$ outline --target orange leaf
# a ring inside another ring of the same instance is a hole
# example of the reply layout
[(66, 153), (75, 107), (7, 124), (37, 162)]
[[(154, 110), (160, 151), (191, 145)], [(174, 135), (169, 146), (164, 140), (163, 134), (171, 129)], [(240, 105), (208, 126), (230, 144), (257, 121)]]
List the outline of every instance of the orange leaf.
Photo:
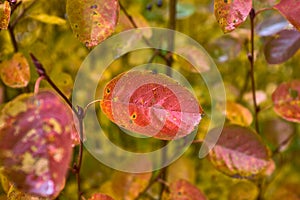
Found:
[(0, 30), (3, 29), (7, 29), (9, 24), (11, 11), (11, 8), (8, 1), (4, 1), (3, 5), (0, 1)]
[(4, 61), (4, 62), (0, 64), (0, 72), (1, 78), (6, 85), (13, 88), (19, 88), (26, 87), (29, 82), (30, 78), (30, 70), (29, 65), (26, 58), (25, 58), (23, 54), (19, 53), (17, 53), (13, 55), (12, 59)]

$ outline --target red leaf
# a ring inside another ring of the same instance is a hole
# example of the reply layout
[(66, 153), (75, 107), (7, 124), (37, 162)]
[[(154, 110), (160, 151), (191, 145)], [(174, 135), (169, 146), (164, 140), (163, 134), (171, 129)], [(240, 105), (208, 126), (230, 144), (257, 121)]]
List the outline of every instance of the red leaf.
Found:
[(200, 122), (203, 111), (192, 93), (188, 90), (169, 77), (161, 74), (154, 74), (148, 71), (144, 72), (138, 71), (129, 71), (129, 72), (121, 74), (110, 81), (104, 89), (104, 96), (101, 105), (102, 110), (110, 120), (121, 126), (128, 130), (148, 136), (152, 136), (159, 139), (168, 140), (184, 137), (193, 131)]
[(284, 30), (282, 31), (281, 31), (272, 38), (267, 42), (264, 48), (264, 52), (267, 62), (271, 64), (278, 64), (284, 62), (293, 56), (297, 51), (300, 47), (300, 33), (296, 30)]
[(7, 29), (9, 24), (11, 12), (11, 8), (8, 1), (6, 1), (2, 2), (4, 3), (0, 2), (0, 30), (3, 29)]
[[(269, 151), (265, 145), (262, 141), (259, 135), (247, 128), (235, 125), (231, 125), (223, 128), (221, 135), (217, 143), (210, 153), (209, 157), (212, 163), (217, 169), (226, 174), (230, 176), (236, 177), (255, 178), (260, 175), (264, 175), (269, 166), (271, 161)], [(213, 131), (218, 129), (213, 129), (209, 134), (213, 135)]]
[(292, 25), (300, 31), (300, 14), (299, 16), (300, 10), (300, 4), (298, 0), (281, 0), (279, 3), (274, 6), (274, 8), (278, 10)]
[(206, 200), (206, 198), (204, 194), (195, 186), (188, 182), (188, 181), (182, 179), (172, 183), (169, 188), (170, 192), (166, 199), (171, 200)]
[(43, 91), (36, 95), (30, 94), (23, 94), (6, 104), (1, 113), (0, 120), (0, 163), (4, 170), (4, 174), (20, 190), (26, 193), (43, 197), (48, 197), (55, 198), (63, 188), (65, 183), (65, 179), (71, 158), (72, 152), (72, 142), (71, 135), (73, 123), (73, 116), (70, 109), (54, 93), (47, 91)]
[(232, 31), (242, 24), (246, 19), (249, 14), (252, 7), (252, 0), (234, 0), (236, 1), (230, 0), (215, 0), (214, 3), (214, 12), (217, 20), (224, 33), (226, 33)]
[(13, 55), (13, 57), (9, 60), (7, 60), (0, 64), (0, 72), (1, 78), (6, 85), (13, 88), (18, 88), (25, 87), (28, 85), (30, 78), (30, 70), (28, 62), (24, 55), (20, 53), (17, 53)]
[(289, 121), (300, 123), (300, 82), (299, 80), (295, 80), (288, 83), (283, 83), (277, 87), (277, 88), (272, 95), (272, 99), (274, 104), (274, 109), (277, 114), (283, 118)]
[(113, 33), (116, 26), (119, 12), (119, 5), (117, 0), (67, 0), (67, 12), (71, 27), (76, 37), (89, 48), (93, 47), (97, 45), (108, 37)]
[(107, 195), (98, 193), (97, 194), (93, 194), (91, 198), (88, 199), (90, 200), (114, 200), (114, 199)]

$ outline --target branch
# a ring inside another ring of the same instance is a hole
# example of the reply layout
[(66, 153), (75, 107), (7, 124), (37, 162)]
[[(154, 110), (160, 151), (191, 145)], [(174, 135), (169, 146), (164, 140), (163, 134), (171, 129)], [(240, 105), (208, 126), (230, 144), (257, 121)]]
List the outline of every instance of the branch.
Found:
[(256, 88), (254, 70), (254, 20), (256, 15), (255, 12), (254, 8), (252, 8), (249, 15), (250, 16), (251, 32), (251, 51), (249, 55), (248, 53), (248, 59), (250, 63), (250, 74), (252, 89), (252, 93), (254, 108), (254, 116), (255, 126), (257, 133), (259, 133), (259, 129), (258, 116), (260, 109), (260, 108), (257, 103), (256, 96)]

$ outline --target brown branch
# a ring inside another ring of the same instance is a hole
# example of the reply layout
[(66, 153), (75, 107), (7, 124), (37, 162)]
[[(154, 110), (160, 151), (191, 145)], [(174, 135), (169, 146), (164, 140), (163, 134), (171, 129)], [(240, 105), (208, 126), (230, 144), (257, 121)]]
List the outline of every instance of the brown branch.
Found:
[(258, 116), (260, 109), (260, 108), (257, 103), (256, 96), (256, 87), (254, 71), (254, 47), (255, 49), (254, 42), (254, 20), (256, 15), (255, 12), (254, 8), (252, 8), (249, 15), (250, 16), (251, 32), (251, 42), (250, 40), (251, 46), (251, 51), (249, 55), (248, 53), (248, 59), (250, 63), (250, 73), (251, 85), (254, 108), (254, 116), (255, 128), (257, 132), (258, 133), (259, 133), (259, 129)]

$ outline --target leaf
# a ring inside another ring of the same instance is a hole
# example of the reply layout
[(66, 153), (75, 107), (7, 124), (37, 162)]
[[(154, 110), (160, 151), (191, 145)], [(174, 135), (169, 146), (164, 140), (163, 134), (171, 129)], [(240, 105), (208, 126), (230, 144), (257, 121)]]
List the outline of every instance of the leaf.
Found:
[(193, 94), (188, 90), (169, 77), (162, 74), (157, 74), (147, 71), (128, 71), (130, 72), (123, 73), (111, 80), (104, 89), (103, 99), (101, 103), (101, 109), (111, 121), (124, 128), (130, 131), (164, 140), (171, 140), (186, 136), (194, 130), (200, 122), (203, 111)]
[(255, 184), (249, 181), (240, 181), (229, 188), (228, 187), (229, 191), (228, 200), (253, 200), (257, 199), (258, 195), (258, 189), (255, 185)]
[(298, 0), (281, 0), (280, 2), (273, 7), (274, 8), (278, 10), (294, 27), (300, 31), (300, 18), (299, 14), (300, 10), (300, 5)]
[(257, 25), (255, 29), (258, 35), (264, 37), (273, 35), (284, 29), (288, 26), (289, 23), (287, 22), (285, 18), (284, 18), (279, 14), (272, 14), (271, 16), (267, 16)]
[[(116, 32), (121, 32), (126, 30), (133, 29), (134, 27), (126, 15), (122, 12), (121, 12), (119, 17), (118, 24), (116, 28)], [(134, 15), (134, 21), (139, 28), (148, 27), (150, 26), (148, 22), (144, 17), (144, 16), (140, 14), (140, 13), (135, 10), (133, 10), (129, 12), (133, 17)], [(146, 38), (150, 38), (152, 36), (152, 32), (149, 28), (149, 31), (143, 31), (144, 34), (143, 34)]]
[(194, 182), (196, 177), (196, 163), (191, 159), (187, 157), (181, 157), (169, 166), (168, 165), (168, 169), (167, 178), (168, 182), (174, 182), (181, 179), (184, 179), (190, 182)]
[(233, 102), (227, 102), (226, 109), (226, 118), (233, 124), (235, 124), (243, 126), (250, 126), (253, 120), (252, 114), (251, 113), (248, 109), (241, 105), (237, 103)]
[(91, 198), (88, 199), (90, 200), (112, 200), (114, 199), (109, 196), (104, 194), (96, 193), (98, 194), (93, 194)]
[(60, 98), (50, 91), (41, 91), (37, 95), (29, 94), (23, 94), (6, 104), (2, 110), (0, 117), (0, 164), (3, 168), (3, 174), (21, 191), (32, 195), (55, 198), (64, 187), (65, 179), (71, 159), (72, 151), (72, 141), (71, 137), (73, 124), (73, 116), (68, 106), (60, 100)]
[(189, 17), (195, 13), (195, 6), (189, 3), (184, 3), (178, 2), (176, 6), (176, 10), (177, 10), (176, 14), (176, 18), (179, 19), (184, 19)]
[(264, 123), (263, 136), (269, 142), (272, 147), (280, 152), (282, 152), (286, 150), (289, 146), (292, 140), (292, 136), (295, 130), (293, 124), (289, 123), (288, 122), (278, 118), (274, 118), (276, 119), (272, 119), (268, 120)]
[(280, 116), (288, 121), (300, 123), (300, 81), (298, 80), (294, 80), (292, 81), (287, 83), (283, 83), (278, 86), (272, 95), (272, 98), (274, 106), (274, 111)]
[(93, 47), (97, 45), (108, 37), (113, 33), (116, 26), (119, 12), (119, 5), (117, 0), (67, 0), (67, 14), (73, 31), (76, 37), (89, 48)]
[(11, 186), (11, 187), (8, 193), (7, 194), (7, 200), (51, 200), (48, 198), (38, 197), (27, 194), (17, 190), (15, 187)]
[[(200, 69), (200, 73), (205, 72), (210, 70), (210, 62), (207, 57), (207, 56), (204, 52), (197, 48), (193, 46), (190, 46), (186, 45), (188, 46), (179, 47), (177, 51), (178, 54), (184, 58), (189, 62), (189, 65), (187, 66), (182, 66), (184, 69), (184, 67), (188, 68), (190, 72), (198, 73), (198, 69)], [(195, 66), (199, 67), (196, 69), (194, 66)]]
[(63, 25), (67, 22), (65, 20), (59, 17), (46, 14), (42, 13), (40, 14), (29, 15), (29, 17), (33, 18), (34, 19), (47, 24)]
[(151, 178), (152, 174), (151, 172), (147, 173), (135, 173), (115, 172), (112, 179), (112, 189), (121, 197), (123, 197), (121, 199), (127, 200), (136, 199), (141, 192), (146, 188)]
[[(236, 125), (230, 125), (224, 127), (217, 143), (209, 154), (209, 158), (213, 165), (220, 171), (230, 176), (235, 177), (240, 177), (252, 179), (258, 178), (259, 176), (263, 175), (269, 166), (271, 161), (269, 151), (258, 134), (247, 128)], [(213, 135), (215, 130), (218, 130), (218, 128), (212, 130), (208, 133)]]
[(168, 194), (165, 193), (163, 197), (164, 200), (205, 200), (207, 199), (203, 193), (195, 186), (188, 182), (188, 181), (182, 179), (172, 183), (171, 184), (169, 188), (170, 193)]
[(300, 32), (296, 30), (283, 30), (279, 32), (272, 38), (267, 42), (264, 48), (264, 52), (266, 59), (269, 64), (277, 64), (282, 63), (286, 61), (294, 55), (300, 47)]
[(234, 30), (244, 22), (249, 14), (252, 7), (252, 0), (234, 0), (236, 1), (230, 0), (215, 0), (214, 3), (214, 13), (217, 20), (224, 33), (230, 32)]
[(9, 24), (11, 12), (11, 8), (8, 1), (4, 1), (2, 4), (0, 1), (0, 30), (3, 29), (7, 29)]
[(28, 85), (30, 78), (30, 70), (28, 62), (24, 55), (20, 53), (17, 53), (13, 55), (13, 57), (9, 60), (3, 61), (0, 65), (0, 75), (3, 82), (8, 86), (14, 88), (20, 88), (25, 87)]

